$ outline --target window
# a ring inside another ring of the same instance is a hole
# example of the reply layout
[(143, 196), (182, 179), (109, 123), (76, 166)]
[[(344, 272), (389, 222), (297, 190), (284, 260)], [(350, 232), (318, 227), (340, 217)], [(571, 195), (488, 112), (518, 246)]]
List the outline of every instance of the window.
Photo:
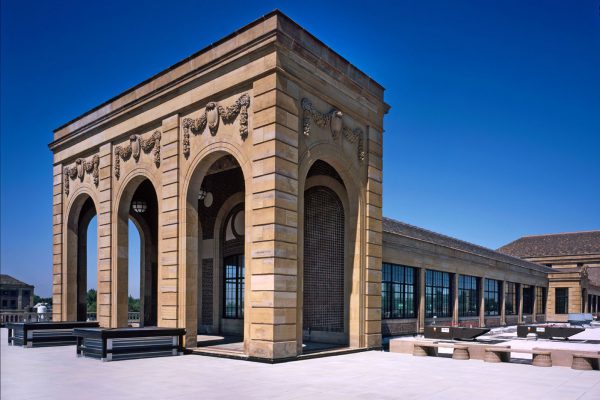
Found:
[(546, 312), (546, 302), (547, 298), (546, 289), (545, 287), (536, 287), (536, 312), (539, 314), (545, 314)]
[(383, 263), (382, 290), (382, 316), (384, 319), (395, 318), (415, 318), (416, 314), (415, 309), (415, 295), (416, 291), (415, 278), (415, 268), (393, 264)]
[(555, 288), (555, 314), (568, 314), (568, 288)]
[(500, 288), (501, 284), (500, 281), (491, 279), (485, 279), (485, 289), (484, 293), (485, 309), (485, 315), (491, 316), (495, 316), (499, 315), (500, 305)]
[(533, 313), (534, 291), (534, 287), (532, 286), (526, 285), (522, 285), (523, 287), (522, 294), (523, 292), (523, 314), (531, 314)]
[(2, 300), (2, 307), (7, 307), (7, 300)]
[(450, 274), (445, 272), (429, 270), (426, 271), (425, 294), (425, 301), (426, 317), (451, 317), (450, 296)]
[(510, 282), (506, 282), (505, 287), (506, 285), (505, 296), (505, 311), (506, 315), (517, 315), (518, 300), (518, 296), (516, 288), (516, 283)]
[(236, 255), (225, 258), (224, 263), (224, 270), (225, 274), (224, 279), (224, 307), (223, 318), (243, 318), (244, 302), (244, 255)]
[(459, 275), (459, 282), (458, 294), (459, 302), (459, 317), (472, 316), (478, 316), (479, 309), (478, 304), (479, 294), (477, 282), (477, 277), (464, 275)]

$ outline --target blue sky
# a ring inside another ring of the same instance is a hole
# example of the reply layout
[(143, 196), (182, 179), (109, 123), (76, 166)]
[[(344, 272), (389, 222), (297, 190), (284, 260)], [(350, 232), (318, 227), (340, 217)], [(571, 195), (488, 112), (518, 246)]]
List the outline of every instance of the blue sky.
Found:
[[(600, 229), (600, 0), (558, 1), (485, 1), (295, 2), (105, 1), (101, 2), (2, 0), (1, 43), (1, 270), (35, 285), (39, 294), (51, 294), (51, 228), (52, 158), (47, 146), (56, 127), (169, 66), (277, 7), (385, 87), (387, 101), (392, 107), (385, 119), (384, 184), (384, 215), (494, 249), (525, 234)], [(132, 263), (139, 252), (133, 239)]]

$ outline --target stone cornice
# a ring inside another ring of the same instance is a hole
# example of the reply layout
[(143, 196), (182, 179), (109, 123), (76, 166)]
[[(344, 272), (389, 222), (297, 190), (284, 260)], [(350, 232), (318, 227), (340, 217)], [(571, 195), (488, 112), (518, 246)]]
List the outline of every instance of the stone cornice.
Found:
[(372, 95), (378, 98), (379, 102), (383, 103), (383, 88), (370, 78), (282, 13), (276, 10), (249, 24), (237, 31), (176, 64), (56, 129), (53, 142), (49, 146), (51, 150), (55, 151), (88, 132), (100, 128), (113, 119), (131, 111), (150, 101), (158, 98), (186, 83), (197, 78), (209, 69), (213, 69), (225, 65), (243, 52), (250, 51), (255, 52), (266, 46), (276, 42), (288, 47), (286, 43), (293, 41), (297, 48), (304, 48), (303, 52), (309, 51), (321, 58), (320, 63), (329, 63), (328, 70), (335, 70), (346, 77), (346, 80), (362, 83), (363, 92), (374, 91)]

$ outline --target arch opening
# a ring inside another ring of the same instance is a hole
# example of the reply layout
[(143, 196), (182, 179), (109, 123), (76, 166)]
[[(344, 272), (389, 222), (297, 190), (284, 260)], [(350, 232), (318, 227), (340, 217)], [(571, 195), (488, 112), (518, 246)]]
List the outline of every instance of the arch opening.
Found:
[[(141, 176), (129, 183), (130, 187), (125, 190), (119, 205), (117, 227), (118, 248), (117, 277), (117, 295), (116, 326), (138, 325), (140, 327), (158, 325), (158, 203), (156, 191), (151, 181)], [(139, 256), (135, 255), (139, 247)], [(130, 239), (134, 245), (130, 247)]]
[(187, 197), (187, 208), (186, 212), (188, 268), (195, 266), (197, 274), (196, 280), (197, 300), (197, 324), (198, 342), (199, 346), (216, 344), (213, 337), (208, 343), (203, 335), (219, 335), (238, 350), (243, 351), (246, 286), (245, 249), (246, 224), (245, 209), (245, 183), (244, 174), (236, 158), (228, 153), (220, 151), (208, 155), (198, 165), (190, 181)]
[(348, 224), (345, 200), (347, 196), (343, 180), (334, 168), (326, 162), (317, 160), (308, 171), (304, 193), (303, 210), (303, 267), (301, 276), (302, 286), (302, 332), (303, 342), (322, 343), (337, 345), (347, 345), (349, 341), (348, 328), (349, 312), (348, 307), (350, 295), (350, 281), (349, 263), (347, 259), (348, 250), (346, 241)]
[[(88, 305), (88, 285), (90, 281), (87, 275), (96, 276), (97, 263), (88, 262), (88, 248), (90, 244), (97, 244), (98, 231), (97, 226), (94, 233), (90, 228), (91, 222), (97, 214), (94, 202), (88, 194), (81, 194), (72, 204), (67, 222), (67, 269), (65, 287), (66, 298), (63, 319), (71, 321), (88, 321), (88, 312), (90, 312), (90, 319), (95, 319), (96, 305), (92, 303), (94, 293), (90, 293), (91, 298)], [(97, 256), (97, 250), (93, 253)]]

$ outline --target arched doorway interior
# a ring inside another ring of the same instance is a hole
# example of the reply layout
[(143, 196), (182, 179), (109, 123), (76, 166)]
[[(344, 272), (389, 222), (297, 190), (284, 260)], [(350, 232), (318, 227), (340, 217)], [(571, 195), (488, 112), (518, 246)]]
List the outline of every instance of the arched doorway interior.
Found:
[(311, 177), (316, 184), (308, 186), (304, 193), (303, 278), (303, 299), (302, 317), (304, 342), (317, 342), (344, 345), (348, 343), (347, 305), (349, 297), (347, 286), (345, 231), (346, 227), (344, 206), (337, 193), (325, 184), (319, 184), (318, 177), (326, 177), (321, 183), (333, 178), (343, 187), (343, 183), (334, 169), (325, 162), (317, 161), (308, 172), (307, 183)]
[[(67, 272), (66, 293), (68, 297), (66, 304), (68, 308), (66, 309), (64, 319), (68, 320), (85, 321), (88, 319), (88, 247), (88, 229), (92, 220), (96, 215), (96, 210), (95, 205), (91, 197), (86, 194), (81, 194), (74, 202), (72, 206), (67, 224)], [(97, 237), (97, 231), (93, 234)], [(91, 242), (97, 244), (97, 240)]]
[(130, 308), (129, 296), (129, 272), (131, 268), (129, 257), (129, 221), (131, 221), (139, 233), (140, 250), (139, 261), (139, 327), (157, 325), (158, 317), (158, 204), (156, 192), (150, 180), (139, 177), (129, 182), (130, 187), (125, 190), (120, 202), (117, 228), (118, 232), (118, 252), (119, 256), (117, 268), (117, 302), (118, 306), (116, 326), (125, 326), (133, 322), (138, 310)]

